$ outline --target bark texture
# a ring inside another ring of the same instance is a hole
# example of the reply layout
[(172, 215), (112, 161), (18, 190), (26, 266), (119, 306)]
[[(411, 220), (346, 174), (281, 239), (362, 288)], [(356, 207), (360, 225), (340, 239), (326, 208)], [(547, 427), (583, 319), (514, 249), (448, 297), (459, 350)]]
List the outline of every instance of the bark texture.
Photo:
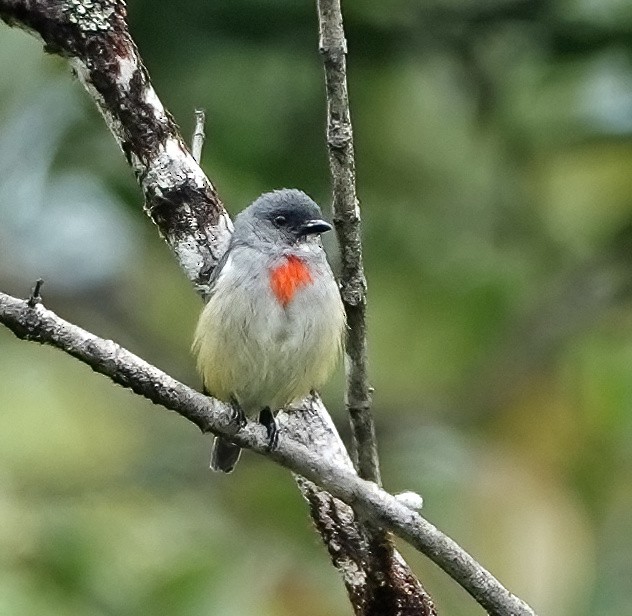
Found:
[[(372, 391), (368, 376), (366, 317), (367, 287), (363, 264), (360, 211), (355, 178), (355, 158), (346, 71), (346, 44), (340, 0), (317, 0), (319, 23), (319, 48), (324, 64), (327, 105), (327, 143), (333, 191), (333, 217), (341, 253), (341, 293), (348, 325), (345, 347), (346, 383), (346, 406), (351, 426), (354, 464), (360, 477), (381, 485), (376, 433), (371, 411)], [(432, 599), (395, 549), (389, 536), (383, 529), (370, 524), (356, 522), (357, 539), (354, 543), (359, 562), (353, 562), (365, 576), (364, 594), (359, 600), (363, 614), (388, 615), (420, 614), (434, 616), (436, 612)], [(328, 503), (333, 516), (335, 509), (333, 502), (328, 502), (329, 495), (303, 490), (312, 509), (318, 504)], [(330, 550), (335, 565), (337, 556)], [(328, 515), (326, 506), (322, 516)]]
[(349, 106), (346, 72), (346, 45), (341, 10), (340, 0), (318, 0), (320, 40), (319, 47), (324, 62), (327, 99), (327, 142), (333, 189), (333, 204), (334, 222), (341, 252), (342, 269), (341, 274), (341, 293), (347, 317), (348, 331), (346, 342), (346, 358), (347, 380), (346, 403), (354, 438), (354, 456), (359, 475), (380, 484), (380, 474), (374, 423), (371, 412), (371, 389), (368, 378), (366, 330), (366, 278), (364, 272), (362, 250), (360, 208), (356, 193), (353, 136)]

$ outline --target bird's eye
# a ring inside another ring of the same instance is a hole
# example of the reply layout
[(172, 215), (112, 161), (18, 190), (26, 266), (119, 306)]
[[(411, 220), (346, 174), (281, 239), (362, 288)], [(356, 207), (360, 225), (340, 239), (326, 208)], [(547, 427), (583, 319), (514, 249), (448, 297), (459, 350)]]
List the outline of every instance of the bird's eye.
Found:
[(281, 226), (285, 225), (287, 221), (285, 216), (280, 215), (275, 217), (274, 220), (275, 225), (280, 226)]

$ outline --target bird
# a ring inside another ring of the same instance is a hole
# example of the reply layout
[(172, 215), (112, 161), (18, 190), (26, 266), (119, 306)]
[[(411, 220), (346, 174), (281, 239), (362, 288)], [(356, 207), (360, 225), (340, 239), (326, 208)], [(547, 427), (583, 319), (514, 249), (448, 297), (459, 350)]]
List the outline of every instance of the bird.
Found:
[[(242, 428), (249, 417), (255, 418), (266, 427), (269, 449), (277, 448), (279, 430), (275, 417), (277, 411), (323, 385), (331, 374), (342, 351), (346, 325), (344, 308), (337, 283), (327, 259), (320, 236), (333, 228), (324, 219), (320, 208), (308, 195), (298, 189), (281, 189), (263, 194), (237, 215), (229, 244), (212, 275), (208, 300), (200, 314), (192, 346), (205, 393), (231, 405), (233, 420)], [(212, 450), (210, 469), (227, 473), (233, 470), (240, 456), (240, 447), (221, 436), (215, 436)]]

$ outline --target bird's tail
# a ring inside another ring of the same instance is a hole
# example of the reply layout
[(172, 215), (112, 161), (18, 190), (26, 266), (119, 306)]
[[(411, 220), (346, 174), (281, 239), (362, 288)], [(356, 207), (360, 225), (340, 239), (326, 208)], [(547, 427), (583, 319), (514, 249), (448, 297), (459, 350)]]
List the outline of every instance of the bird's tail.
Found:
[(232, 472), (241, 454), (241, 448), (231, 442), (220, 437), (215, 437), (212, 449), (210, 467), (213, 471), (220, 471), (226, 473)]

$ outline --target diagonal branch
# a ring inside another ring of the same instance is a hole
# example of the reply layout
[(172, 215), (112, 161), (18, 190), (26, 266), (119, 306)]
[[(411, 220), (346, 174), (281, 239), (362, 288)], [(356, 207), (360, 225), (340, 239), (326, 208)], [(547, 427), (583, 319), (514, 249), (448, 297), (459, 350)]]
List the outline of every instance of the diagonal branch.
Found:
[[(70, 354), (117, 383), (154, 402), (177, 412), (206, 432), (220, 434), (238, 444), (270, 459), (326, 490), (331, 496), (344, 502), (370, 524), (390, 530), (426, 555), (461, 585), (493, 616), (535, 616), (533, 610), (503, 587), (496, 579), (451, 539), (414, 511), (373, 483), (362, 479), (351, 469), (340, 463), (340, 459), (323, 456), (319, 448), (306, 446), (301, 439), (293, 440), (295, 435), (282, 433), (277, 450), (269, 451), (265, 428), (253, 422), (236, 433), (226, 406), (191, 389), (111, 341), (102, 339), (62, 319), (39, 303), (31, 307), (28, 301), (17, 299), (0, 292), (0, 321), (20, 338), (54, 346)], [(316, 395), (302, 402), (307, 415), (323, 416), (322, 403)]]
[(212, 269), (227, 246), (232, 224), (214, 187), (189, 152), (172, 117), (163, 106), (154, 89), (127, 26), (125, 2), (113, 0), (65, 0), (54, 2), (43, 0), (1, 0), (0, 17), (9, 24), (34, 32), (43, 39), (47, 51), (66, 57), (84, 86), (95, 102), (136, 176), (144, 195), (145, 209), (175, 254), (189, 279), (204, 293)]

